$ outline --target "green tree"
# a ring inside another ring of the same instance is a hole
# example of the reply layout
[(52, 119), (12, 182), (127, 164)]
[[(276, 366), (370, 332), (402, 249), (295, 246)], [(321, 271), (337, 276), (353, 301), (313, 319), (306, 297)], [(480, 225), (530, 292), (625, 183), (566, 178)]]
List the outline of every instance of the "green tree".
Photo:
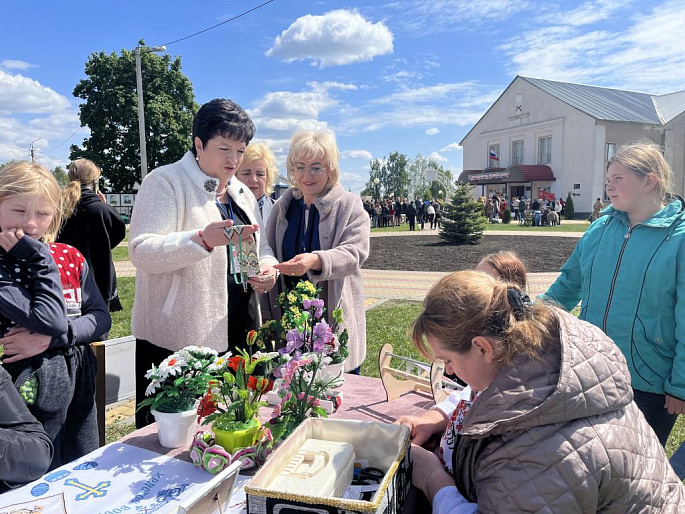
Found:
[[(402, 198), (407, 196), (409, 184), (408, 161), (407, 156), (397, 151), (382, 159), (375, 159), (370, 162), (370, 177), (364, 189), (375, 192), (371, 195), (376, 199), (376, 191), (379, 198), (385, 196), (392, 196), (395, 198)], [(377, 177), (380, 180), (377, 186), (374, 181)]]
[(573, 219), (575, 214), (574, 205), (572, 194), (570, 191), (567, 196), (566, 202), (564, 208), (564, 219)]
[(14, 159), (11, 160), (0, 164), (0, 170), (9, 165), (17, 162), (21, 162), (21, 161)]
[[(74, 89), (73, 96), (86, 100), (79, 108), (80, 122), (90, 128), (90, 136), (83, 140), (82, 146), (71, 145), (70, 160), (80, 157), (89, 158), (100, 166), (113, 191), (132, 194), (141, 177), (140, 164), (135, 59), (133, 52), (123, 49), (120, 55), (101, 52), (91, 54), (85, 66), (85, 73), (88, 78), (79, 82)], [(149, 170), (178, 160), (190, 148), (191, 142), (192, 121), (198, 106), (195, 101), (192, 84), (182, 72), (180, 57), (173, 58), (166, 54), (142, 53), (142, 79), (144, 86), (144, 107), (147, 137), (146, 144)]]
[(483, 204), (472, 197), (470, 184), (464, 183), (457, 186), (451, 203), (444, 203), (442, 213), (442, 223), (439, 236), (446, 241), (455, 244), (476, 244), (481, 238), (487, 222), (483, 214)]
[(61, 186), (65, 186), (69, 181), (68, 175), (62, 167), (58, 165), (52, 171), (53, 174), (57, 180), (60, 185)]

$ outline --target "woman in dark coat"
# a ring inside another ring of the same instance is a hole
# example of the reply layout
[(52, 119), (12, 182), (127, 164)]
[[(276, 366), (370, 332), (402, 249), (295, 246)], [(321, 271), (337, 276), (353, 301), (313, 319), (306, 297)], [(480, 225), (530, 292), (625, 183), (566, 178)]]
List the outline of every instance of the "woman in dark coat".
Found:
[(107, 204), (103, 195), (96, 188), (102, 172), (97, 165), (88, 159), (78, 159), (69, 166), (69, 177), (73, 182), (67, 186), (65, 213), (66, 221), (57, 238), (57, 242), (68, 244), (78, 249), (84, 256), (91, 270), (98, 288), (111, 313), (121, 310), (117, 289), (117, 280), (111, 252), (125, 237), (125, 223), (115, 209)]

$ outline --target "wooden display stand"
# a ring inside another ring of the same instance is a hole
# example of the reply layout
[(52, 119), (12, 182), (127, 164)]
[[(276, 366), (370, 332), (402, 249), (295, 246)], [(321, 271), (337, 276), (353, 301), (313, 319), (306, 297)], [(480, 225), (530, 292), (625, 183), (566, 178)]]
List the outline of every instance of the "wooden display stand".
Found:
[[(393, 401), (408, 392), (418, 392), (429, 393), (433, 396), (435, 403), (439, 403), (447, 398), (454, 389), (460, 387), (451, 381), (444, 379), (444, 364), (439, 360), (434, 361), (432, 365), (407, 357), (398, 355), (393, 353), (393, 345), (385, 344), (381, 349), (379, 355), (379, 364), (380, 376), (386, 393), (387, 401)], [(392, 359), (400, 360), (405, 363), (405, 369), (403, 370), (392, 367), (391, 363)]]

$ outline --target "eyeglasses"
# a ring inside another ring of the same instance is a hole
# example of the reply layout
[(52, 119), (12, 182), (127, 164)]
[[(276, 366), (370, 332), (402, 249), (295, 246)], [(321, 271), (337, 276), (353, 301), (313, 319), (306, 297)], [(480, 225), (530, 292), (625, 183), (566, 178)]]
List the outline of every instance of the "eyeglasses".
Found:
[(322, 174), (325, 169), (325, 166), (309, 166), (309, 167), (301, 165), (297, 165), (292, 168), (293, 172), (297, 174), (302, 175), (307, 171), (314, 176), (318, 176)]

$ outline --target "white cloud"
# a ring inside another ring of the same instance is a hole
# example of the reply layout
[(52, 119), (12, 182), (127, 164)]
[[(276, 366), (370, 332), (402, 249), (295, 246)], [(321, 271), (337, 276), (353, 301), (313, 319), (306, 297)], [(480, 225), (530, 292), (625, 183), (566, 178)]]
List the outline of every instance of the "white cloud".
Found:
[(54, 113), (70, 109), (69, 101), (62, 95), (32, 79), (19, 75), (11, 74), (0, 70), (0, 112), (13, 113)]
[(370, 160), (373, 158), (371, 152), (364, 150), (350, 150), (341, 152), (342, 158), (347, 159), (357, 159)]
[(31, 68), (36, 67), (36, 65), (23, 61), (19, 60), (4, 60), (0, 63), (0, 67), (9, 70), (13, 69), (24, 70)]
[[(574, 9), (564, 12), (560, 12), (552, 9), (548, 12), (538, 17), (536, 21), (546, 24), (580, 26), (591, 24), (606, 20), (616, 14), (616, 12), (623, 13), (632, 0), (597, 0), (586, 2)], [(553, 7), (552, 3), (547, 7)]]
[(437, 152), (433, 152), (427, 157), (431, 160), (437, 162), (446, 162), (449, 160), (448, 159), (444, 157)]
[(443, 152), (447, 151), (458, 150), (462, 149), (462, 148), (457, 141), (453, 143), (449, 144), (439, 150), (439, 152)]
[(415, 71), (401, 70), (393, 73), (381, 75), (382, 80), (389, 82), (401, 84), (408, 84), (415, 83), (419, 81), (423, 78), (423, 74)]
[[(13, 74), (0, 70), (0, 163), (13, 159), (28, 159), (31, 142), (35, 141), (34, 146), (38, 162), (51, 169), (57, 164), (65, 164), (64, 160), (54, 154), (50, 155), (43, 153), (62, 143), (73, 134), (80, 124), (77, 113), (67, 98), (34, 80), (18, 74)], [(59, 153), (65, 153), (63, 149)]]
[(421, 87), (411, 90), (400, 90), (385, 96), (369, 100), (367, 104), (360, 105), (354, 112), (339, 123), (337, 129), (347, 133), (354, 133), (360, 131), (375, 131), (388, 127), (424, 127), (424, 130), (439, 125), (443, 127), (450, 125), (465, 126), (474, 124), (501, 93), (501, 87), (486, 86), (473, 82), (463, 82)]
[(529, 8), (532, 4), (527, 0), (481, 0), (477, 1), (467, 0), (415, 0), (411, 2), (399, 2), (384, 5), (384, 10), (388, 13), (389, 19), (400, 27), (403, 31), (418, 35), (424, 35), (437, 32), (452, 32), (465, 29), (470, 30), (483, 24), (506, 20), (516, 14)]
[[(626, 28), (619, 30), (595, 30), (585, 31), (585, 25), (609, 17), (622, 18), (625, 7), (609, 0), (585, 4), (579, 8), (557, 17), (557, 24), (529, 31), (499, 47), (510, 59), (509, 68), (512, 74), (517, 74), (600, 85), (653, 93), (663, 93), (682, 90), (685, 82), (685, 54), (682, 50), (682, 28), (685, 24), (685, 4), (679, 0), (668, 1), (643, 13), (634, 14), (621, 25)], [(593, 7), (604, 10), (593, 13)]]
[(437, 128), (430, 128), (425, 131), (426, 135), (427, 135), (431, 136), (439, 133), (441, 131)]
[(384, 97), (379, 98), (373, 101), (373, 103), (380, 104), (393, 104), (393, 105), (410, 102), (415, 103), (433, 103), (437, 100), (447, 97), (456, 93), (461, 93), (472, 90), (477, 86), (474, 82), (468, 81), (467, 82), (451, 83), (442, 83), (430, 86), (419, 87), (412, 89), (408, 89), (396, 92)]
[(281, 59), (287, 62), (311, 59), (313, 65), (322, 68), (372, 60), (376, 56), (393, 53), (393, 35), (383, 22), (372, 23), (364, 19), (357, 11), (333, 10), (323, 15), (307, 15), (299, 18), (294, 22), (276, 38), (271, 48), (266, 52), (267, 56)]

